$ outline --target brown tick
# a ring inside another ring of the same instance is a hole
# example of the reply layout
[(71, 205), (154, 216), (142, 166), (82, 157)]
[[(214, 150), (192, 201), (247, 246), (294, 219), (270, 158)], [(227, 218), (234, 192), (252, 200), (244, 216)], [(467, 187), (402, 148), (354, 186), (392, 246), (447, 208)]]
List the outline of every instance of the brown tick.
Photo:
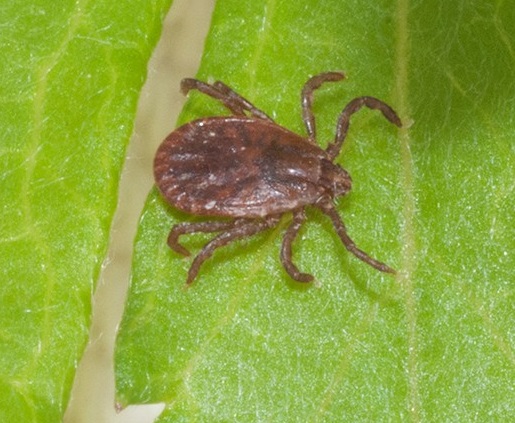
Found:
[(292, 213), (293, 218), (284, 236), (280, 255), (283, 266), (293, 279), (300, 282), (309, 282), (314, 279), (312, 275), (300, 272), (292, 260), (292, 244), (306, 218), (305, 208), (310, 205), (319, 209), (330, 218), (338, 235), (346, 248), (358, 258), (381, 272), (396, 273), (393, 269), (358, 249), (347, 233), (346, 228), (333, 203), (334, 199), (349, 192), (351, 188), (351, 176), (335, 162), (348, 132), (350, 117), (364, 106), (381, 111), (385, 118), (400, 128), (401, 121), (393, 109), (378, 99), (366, 96), (353, 99), (342, 111), (337, 122), (335, 139), (324, 151), (316, 143), (315, 117), (312, 110), (313, 92), (326, 82), (343, 80), (344, 73), (328, 72), (314, 76), (307, 81), (301, 93), (302, 115), (308, 136), (300, 136), (278, 125), (266, 114), (222, 82), (210, 84), (188, 78), (181, 82), (181, 91), (186, 95), (192, 88), (218, 100), (232, 112), (231, 116), (198, 119), (181, 126), (170, 134), (158, 148), (154, 162), (154, 174), (157, 187), (167, 202), (176, 208), (192, 215), (220, 217), (231, 219), (178, 224), (173, 227), (168, 238), (168, 244), (175, 252), (187, 256), (191, 253), (178, 242), (181, 235), (200, 232), (206, 233), (221, 232), (202, 248), (189, 269), (187, 284), (192, 284), (203, 262), (211, 256), (216, 249), (233, 241), (256, 234), (277, 225), (284, 213)]

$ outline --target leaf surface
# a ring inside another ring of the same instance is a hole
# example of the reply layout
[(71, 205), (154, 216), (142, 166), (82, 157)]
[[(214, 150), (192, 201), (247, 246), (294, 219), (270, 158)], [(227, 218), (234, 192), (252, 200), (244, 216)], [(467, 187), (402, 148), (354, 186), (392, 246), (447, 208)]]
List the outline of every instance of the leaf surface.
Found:
[[(376, 2), (373, 6), (354, 1), (250, 2), (218, 0), (198, 79), (222, 80), (289, 129), (304, 134), (300, 111), (300, 89), (309, 76), (328, 70), (345, 70), (348, 80), (323, 86), (316, 94), (314, 108), (318, 121), (318, 142), (325, 146), (334, 136), (334, 121), (348, 100), (360, 95), (374, 95), (395, 107), (405, 124), (400, 131), (374, 111), (362, 111), (352, 119), (350, 132), (338, 162), (352, 174), (353, 192), (336, 203), (357, 246), (400, 271), (396, 278), (380, 273), (348, 254), (325, 217), (313, 209), (294, 246), (294, 259), (299, 268), (316, 276), (317, 286), (305, 287), (290, 281), (279, 261), (280, 239), (289, 222), (287, 215), (276, 229), (220, 249), (203, 267), (191, 289), (182, 289), (191, 260), (180, 258), (166, 246), (168, 231), (177, 222), (198, 220), (170, 208), (155, 191), (150, 194), (137, 236), (131, 289), (117, 344), (116, 360), (118, 401), (123, 404), (166, 402), (166, 407), (158, 422), (187, 421), (437, 421), (502, 421), (515, 413), (514, 379), (513, 284), (515, 225), (514, 61), (515, 9), (507, 2), (486, 5), (482, 2)], [(212, 100), (193, 92), (178, 123), (228, 112)], [(184, 245), (196, 253), (213, 235), (192, 235), (181, 238)]]
[(4, 2), (0, 8), (1, 33), (0, 88), (0, 118), (2, 130), (0, 146), (0, 306), (0, 422), (60, 422), (68, 400), (76, 366), (87, 340), (92, 294), (107, 248), (110, 224), (117, 202), (118, 183), (132, 126), (138, 95), (146, 74), (146, 63), (156, 42), (169, 1), (135, 2), (37, 0)]

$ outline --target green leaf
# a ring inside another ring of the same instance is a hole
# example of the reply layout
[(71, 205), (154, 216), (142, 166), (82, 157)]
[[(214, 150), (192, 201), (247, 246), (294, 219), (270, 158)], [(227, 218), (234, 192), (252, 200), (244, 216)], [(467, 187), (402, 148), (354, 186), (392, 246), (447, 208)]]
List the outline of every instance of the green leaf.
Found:
[(138, 95), (146, 74), (146, 64), (159, 35), (162, 19), (171, 1), (136, 2), (39, 0), (3, 2), (0, 8), (1, 33), (0, 88), (2, 140), (0, 148), (0, 422), (60, 422), (68, 400), (76, 366), (87, 340), (92, 294), (106, 252), (111, 221), (116, 206), (118, 185), (127, 143), (131, 134)]
[[(399, 270), (397, 278), (381, 274), (349, 254), (339, 241), (326, 217), (313, 210), (294, 247), (294, 259), (299, 268), (317, 276), (316, 286), (300, 286), (289, 279), (278, 260), (281, 238), (290, 218), (285, 217), (278, 228), (220, 249), (205, 263), (191, 289), (182, 289), (192, 258), (183, 259), (168, 249), (165, 240), (173, 224), (196, 219), (173, 210), (153, 190), (144, 209), (136, 242), (131, 288), (117, 343), (116, 362), (118, 401), (122, 405), (163, 402), (167, 405), (158, 422), (193, 421), (505, 421), (515, 413), (515, 362), (513, 329), (515, 248), (515, 144), (512, 137), (515, 129), (515, 11), (510, 2), (436, 2), (375, 2), (373, 7), (356, 1), (249, 2), (218, 0), (198, 78), (223, 80), (292, 131), (304, 133), (299, 101), (300, 88), (309, 76), (327, 70), (344, 70), (349, 78), (343, 83), (326, 84), (315, 94), (319, 144), (324, 145), (334, 137), (334, 121), (347, 101), (358, 95), (373, 95), (393, 105), (406, 125), (399, 131), (376, 112), (364, 111), (353, 117), (349, 135), (338, 161), (353, 175), (353, 192), (336, 203), (351, 236), (362, 249)], [(192, 93), (179, 122), (228, 112), (204, 95)], [(183, 244), (196, 253), (212, 235), (183, 236)]]

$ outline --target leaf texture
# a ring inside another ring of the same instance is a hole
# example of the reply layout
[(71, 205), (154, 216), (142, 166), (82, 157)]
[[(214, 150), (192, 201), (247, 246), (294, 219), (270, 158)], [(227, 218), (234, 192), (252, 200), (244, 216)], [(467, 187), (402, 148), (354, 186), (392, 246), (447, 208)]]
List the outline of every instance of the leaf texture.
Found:
[(117, 189), (127, 143), (131, 134), (138, 94), (146, 74), (146, 63), (156, 42), (169, 1), (140, 2), (60, 1), (39, 0), (35, 2), (9, 1), (0, 6), (0, 19), (2, 23), (0, 73), (2, 80), (0, 91), (2, 135), (0, 145), (0, 318), (0, 421), (35, 422), (60, 422), (68, 400), (76, 366), (87, 340), (92, 294), (108, 245), (110, 224), (117, 202)]
[[(117, 343), (116, 361), (118, 400), (122, 404), (166, 402), (166, 408), (158, 421), (318, 422), (351, 421), (504, 421), (515, 412), (513, 385), (515, 374), (513, 317), (515, 252), (515, 144), (513, 140), (515, 99), (515, 9), (507, 2), (380, 1), (370, 5), (355, 1), (238, 2), (234, 0), (218, 0), (198, 77), (203, 80), (222, 80), (288, 128), (302, 134), (304, 129), (300, 114), (300, 89), (309, 76), (328, 70), (344, 70), (348, 81), (324, 85), (315, 95), (319, 144), (326, 145), (334, 135), (334, 121), (348, 100), (360, 95), (372, 95), (392, 104), (405, 124), (399, 131), (375, 112), (363, 111), (353, 118), (347, 142), (337, 161), (351, 173), (354, 183), (352, 194), (338, 201), (338, 207), (357, 246), (400, 270), (396, 278), (375, 271), (346, 253), (325, 217), (313, 210), (294, 247), (294, 260), (301, 270), (315, 274), (318, 284), (309, 288), (290, 281), (278, 259), (282, 234), (289, 221), (287, 215), (276, 229), (221, 249), (202, 267), (199, 277), (189, 290), (182, 289), (191, 259), (182, 259), (167, 248), (166, 239), (172, 224), (195, 219), (171, 209), (154, 190), (149, 196), (138, 234), (128, 303)], [(192, 92), (179, 122), (228, 112), (214, 101)], [(195, 253), (212, 236), (194, 235), (183, 238), (184, 244)]]

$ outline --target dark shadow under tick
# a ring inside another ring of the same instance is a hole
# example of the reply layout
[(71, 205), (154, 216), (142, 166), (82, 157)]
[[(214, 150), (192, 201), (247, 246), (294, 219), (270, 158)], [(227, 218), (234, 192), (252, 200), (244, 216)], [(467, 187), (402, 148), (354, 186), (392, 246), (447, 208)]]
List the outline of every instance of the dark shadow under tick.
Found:
[(300, 282), (312, 282), (313, 275), (301, 272), (292, 261), (292, 245), (306, 219), (305, 208), (311, 206), (316, 207), (329, 217), (340, 239), (347, 249), (359, 259), (382, 272), (395, 273), (393, 269), (359, 249), (348, 235), (346, 228), (334, 205), (334, 199), (349, 192), (351, 188), (351, 176), (335, 162), (346, 137), (351, 116), (363, 107), (379, 110), (392, 123), (401, 128), (401, 121), (393, 109), (385, 103), (373, 97), (357, 97), (347, 104), (339, 116), (334, 140), (324, 151), (316, 143), (316, 128), (312, 105), (314, 91), (326, 82), (343, 80), (345, 74), (337, 72), (326, 72), (310, 78), (304, 86), (301, 94), (302, 114), (308, 136), (300, 136), (276, 124), (269, 116), (220, 81), (210, 84), (189, 77), (181, 82), (181, 89), (184, 94), (195, 89), (220, 101), (233, 113), (229, 116), (198, 119), (181, 126), (170, 134), (158, 148), (154, 162), (154, 173), (156, 184), (162, 195), (170, 205), (189, 214), (208, 217), (222, 217), (230, 219), (176, 224), (168, 236), (169, 247), (185, 257), (191, 253), (179, 243), (179, 236), (194, 233), (219, 233), (205, 245), (194, 259), (189, 271), (186, 283), (191, 284), (196, 277), (203, 262), (209, 258), (215, 250), (236, 240), (254, 235), (277, 225), (283, 213), (292, 213), (292, 220), (284, 235), (280, 256), (284, 268), (293, 279)]

